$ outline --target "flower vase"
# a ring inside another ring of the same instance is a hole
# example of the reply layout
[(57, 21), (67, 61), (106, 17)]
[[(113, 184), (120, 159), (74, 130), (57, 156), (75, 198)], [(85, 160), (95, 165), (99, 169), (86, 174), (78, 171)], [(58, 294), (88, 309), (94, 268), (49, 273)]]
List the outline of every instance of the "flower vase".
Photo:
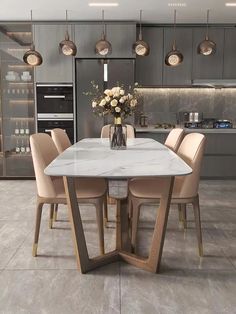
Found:
[(126, 125), (123, 125), (122, 122), (121, 117), (118, 117), (114, 119), (114, 124), (112, 124), (111, 123), (109, 132), (110, 144), (111, 149), (118, 150), (123, 150), (127, 148), (127, 129)]

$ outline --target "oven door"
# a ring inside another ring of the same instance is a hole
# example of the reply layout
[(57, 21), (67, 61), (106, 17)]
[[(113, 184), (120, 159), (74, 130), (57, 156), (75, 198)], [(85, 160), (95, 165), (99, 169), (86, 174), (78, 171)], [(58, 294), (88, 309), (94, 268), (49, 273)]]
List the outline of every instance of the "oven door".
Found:
[(41, 114), (54, 113), (73, 113), (73, 87), (70, 85), (39, 85), (41, 84), (37, 85), (37, 112)]
[(38, 132), (41, 133), (46, 133), (50, 135), (51, 135), (51, 130), (53, 130), (55, 128), (59, 128), (65, 130), (72, 144), (75, 142), (74, 139), (74, 124), (73, 120), (38, 120)]

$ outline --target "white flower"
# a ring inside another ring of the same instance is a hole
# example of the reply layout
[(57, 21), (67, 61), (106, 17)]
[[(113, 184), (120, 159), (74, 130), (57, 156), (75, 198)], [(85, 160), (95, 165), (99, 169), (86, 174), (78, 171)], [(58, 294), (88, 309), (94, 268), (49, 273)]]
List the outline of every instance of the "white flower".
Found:
[(97, 102), (95, 101), (92, 102), (92, 106), (94, 109), (97, 105)]
[(115, 106), (115, 110), (118, 114), (121, 110), (121, 108), (117, 106), (116, 108)]
[(112, 99), (108, 96), (105, 97), (106, 102), (108, 102)]
[(120, 103), (124, 103), (125, 102), (125, 98), (123, 97), (121, 97), (119, 101)]
[(104, 99), (103, 98), (99, 104), (99, 106), (103, 107), (106, 103), (106, 100)]
[(129, 92), (128, 94), (128, 99), (131, 99), (129, 100), (133, 99), (133, 94), (132, 96)]
[(104, 92), (105, 95), (110, 96), (111, 92), (112, 91), (108, 89), (107, 88)]
[(115, 92), (113, 96), (114, 98), (118, 98), (120, 95), (120, 93), (119, 92)]
[(122, 96), (126, 93), (125, 92), (122, 88), (120, 91), (120, 95)]
[(130, 103), (131, 108), (132, 107), (135, 107), (137, 103), (137, 100), (136, 99), (132, 99)]
[(120, 87), (113, 87), (112, 90), (113, 94), (118, 93), (120, 93)]
[(110, 104), (111, 104), (112, 107), (116, 107), (116, 106), (118, 103), (119, 102), (115, 99), (113, 99)]

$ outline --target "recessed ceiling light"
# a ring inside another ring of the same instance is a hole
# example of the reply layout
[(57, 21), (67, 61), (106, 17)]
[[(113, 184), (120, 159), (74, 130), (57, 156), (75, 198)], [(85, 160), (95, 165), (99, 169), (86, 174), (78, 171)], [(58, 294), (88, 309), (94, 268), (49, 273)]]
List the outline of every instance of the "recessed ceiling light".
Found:
[(232, 7), (236, 6), (236, 3), (225, 3), (225, 6)]
[(168, 6), (171, 7), (186, 7), (187, 6), (186, 3), (181, 3), (175, 2), (177, 3), (168, 3)]
[(103, 3), (97, 2), (93, 2), (89, 3), (89, 6), (94, 7), (92, 6), (101, 7), (99, 6), (104, 7), (115, 7), (119, 6), (119, 3), (113, 2), (109, 3), (107, 2)]

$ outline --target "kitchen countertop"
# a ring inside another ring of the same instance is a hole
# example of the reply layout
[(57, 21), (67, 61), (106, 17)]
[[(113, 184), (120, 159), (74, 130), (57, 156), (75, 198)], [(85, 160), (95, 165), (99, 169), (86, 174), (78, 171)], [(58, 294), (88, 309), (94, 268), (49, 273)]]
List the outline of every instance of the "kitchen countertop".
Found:
[[(188, 133), (192, 132), (209, 133), (221, 133), (225, 134), (232, 133), (236, 133), (236, 128), (223, 129), (219, 129), (215, 128), (207, 129), (195, 128), (197, 129), (184, 128), (185, 132)], [(135, 129), (137, 133), (168, 133), (172, 130), (170, 128), (166, 129), (162, 128), (155, 128), (152, 126), (148, 127), (144, 127), (136, 126)], [(178, 127), (177, 125), (176, 127)]]

